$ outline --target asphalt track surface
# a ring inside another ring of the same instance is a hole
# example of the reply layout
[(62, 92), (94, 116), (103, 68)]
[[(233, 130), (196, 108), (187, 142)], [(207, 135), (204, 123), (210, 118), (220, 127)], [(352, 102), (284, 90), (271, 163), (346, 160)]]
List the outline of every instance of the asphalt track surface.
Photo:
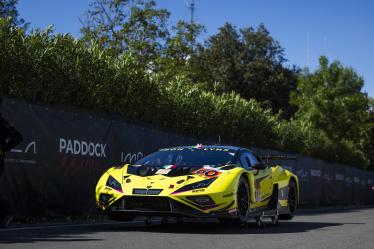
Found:
[(193, 248), (214, 249), (223, 248), (227, 249), (236, 248), (295, 248), (299, 249), (334, 248), (370, 249), (374, 248), (374, 208), (366, 209), (341, 210), (330, 212), (316, 212), (312, 211), (304, 212), (291, 221), (283, 221), (277, 228), (268, 223), (265, 229), (259, 229), (252, 223), (248, 227), (242, 228), (235, 226), (225, 226), (213, 221), (187, 221), (183, 224), (172, 223), (162, 226), (157, 220), (151, 225), (146, 227), (142, 221), (126, 222), (104, 222), (80, 224), (50, 224), (26, 226), (19, 225), (0, 230), (0, 248), (13, 249), (29, 248), (48, 249), (70, 248), (87, 249), (85, 248), (116, 249), (124, 248), (135, 249), (139, 248), (146, 249), (166, 249)]

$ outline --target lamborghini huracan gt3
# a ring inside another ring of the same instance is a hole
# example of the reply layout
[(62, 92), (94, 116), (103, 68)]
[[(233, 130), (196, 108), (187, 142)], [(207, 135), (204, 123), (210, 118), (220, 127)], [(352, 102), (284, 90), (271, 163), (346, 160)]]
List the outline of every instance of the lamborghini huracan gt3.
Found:
[(236, 221), (245, 224), (250, 218), (254, 218), (260, 227), (263, 217), (270, 217), (275, 224), (279, 219), (292, 219), (299, 200), (299, 184), (297, 176), (279, 166), (269, 166), (258, 156), (248, 149), (230, 146), (212, 146), (199, 145), (195, 146), (185, 146), (162, 149), (145, 157), (133, 164), (128, 164), (118, 167), (112, 167), (103, 174), (96, 187), (96, 201), (100, 212), (106, 214), (114, 220), (131, 220), (138, 216), (181, 217), (216, 217), (222, 222), (229, 222)]

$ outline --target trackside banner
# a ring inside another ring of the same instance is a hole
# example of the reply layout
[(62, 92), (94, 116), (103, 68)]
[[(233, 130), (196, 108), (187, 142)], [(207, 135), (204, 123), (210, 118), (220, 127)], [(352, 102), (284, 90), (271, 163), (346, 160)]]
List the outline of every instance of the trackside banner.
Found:
[[(39, 106), (5, 99), (0, 110), (4, 117), (23, 134), (24, 141), (6, 155), (6, 164), (4, 174), (0, 181), (0, 203), (18, 217), (34, 216), (81, 215), (95, 211), (94, 190), (97, 181), (104, 171), (110, 167), (135, 162), (143, 156), (160, 148), (181, 145), (190, 145), (202, 142), (201, 140), (184, 137), (168, 133), (147, 127), (132, 124), (83, 112), (75, 112), (62, 109)], [(297, 155), (298, 161), (279, 161), (279, 163), (299, 176), (301, 188), (301, 204), (312, 205), (374, 204), (374, 172), (365, 171), (343, 165), (327, 163), (318, 159)], [(281, 154), (275, 151), (251, 148), (259, 154)]]

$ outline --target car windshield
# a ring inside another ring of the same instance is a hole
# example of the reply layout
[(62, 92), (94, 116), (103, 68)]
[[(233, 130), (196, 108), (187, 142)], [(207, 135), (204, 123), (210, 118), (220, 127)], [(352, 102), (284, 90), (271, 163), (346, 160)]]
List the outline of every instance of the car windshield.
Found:
[(210, 166), (221, 166), (232, 163), (232, 161), (237, 151), (233, 150), (224, 148), (214, 148), (210, 147), (208, 148), (204, 148), (182, 147), (184, 148), (179, 148), (163, 149), (157, 152), (151, 154), (143, 158), (135, 163), (137, 165), (161, 166), (168, 165), (174, 165), (178, 167), (192, 167), (209, 165)]

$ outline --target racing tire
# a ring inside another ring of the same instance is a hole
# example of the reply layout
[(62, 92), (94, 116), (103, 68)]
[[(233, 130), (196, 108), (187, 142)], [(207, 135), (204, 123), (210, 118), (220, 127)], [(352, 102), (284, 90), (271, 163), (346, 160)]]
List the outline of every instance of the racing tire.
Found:
[(278, 220), (292, 220), (294, 216), (295, 210), (296, 212), (297, 202), (297, 187), (295, 181), (292, 179), (291, 179), (289, 184), (288, 197), (288, 203), (287, 205), (288, 213), (284, 214), (280, 214), (278, 218), (280, 219)]
[(237, 201), (237, 213), (238, 217), (236, 218), (219, 218), (220, 223), (225, 224), (238, 224), (242, 226), (246, 224), (247, 223), (250, 205), (250, 197), (249, 184), (247, 179), (245, 176), (241, 176), (239, 180), (237, 191), (236, 199)]

